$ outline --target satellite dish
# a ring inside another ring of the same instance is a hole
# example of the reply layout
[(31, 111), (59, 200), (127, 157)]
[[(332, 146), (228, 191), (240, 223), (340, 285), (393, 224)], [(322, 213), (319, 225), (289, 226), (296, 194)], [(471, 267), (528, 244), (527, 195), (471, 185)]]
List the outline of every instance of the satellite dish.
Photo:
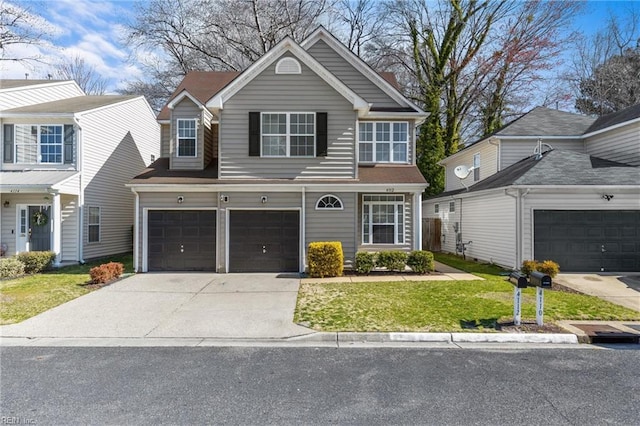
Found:
[(454, 168), (454, 175), (460, 179), (464, 179), (469, 176), (470, 172), (474, 169), (472, 168), (468, 168), (468, 167), (464, 165), (460, 165)]

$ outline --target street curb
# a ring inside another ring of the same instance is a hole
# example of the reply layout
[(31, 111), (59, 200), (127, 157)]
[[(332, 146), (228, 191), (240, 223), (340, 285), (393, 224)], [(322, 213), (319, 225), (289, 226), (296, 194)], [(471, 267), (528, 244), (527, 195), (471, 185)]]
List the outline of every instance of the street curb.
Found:
[(430, 333), (408, 332), (376, 333), (346, 332), (336, 332), (330, 333), (320, 332), (288, 339), (309, 342), (323, 342), (352, 343), (356, 342), (363, 343), (425, 342), (460, 343), (526, 343), (579, 344), (576, 334), (528, 333)]

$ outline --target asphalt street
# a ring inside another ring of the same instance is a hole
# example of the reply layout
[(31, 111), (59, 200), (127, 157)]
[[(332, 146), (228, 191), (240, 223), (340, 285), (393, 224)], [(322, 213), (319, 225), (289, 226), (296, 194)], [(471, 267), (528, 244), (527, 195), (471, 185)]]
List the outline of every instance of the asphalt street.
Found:
[(542, 424), (547, 425), (640, 424), (640, 351), (637, 344), (615, 349), (468, 349), (462, 350), (397, 348), (370, 349), (213, 347), (205, 348), (106, 348), (0, 347), (0, 406), (1, 424), (326, 424), (456, 424), (501, 425)]

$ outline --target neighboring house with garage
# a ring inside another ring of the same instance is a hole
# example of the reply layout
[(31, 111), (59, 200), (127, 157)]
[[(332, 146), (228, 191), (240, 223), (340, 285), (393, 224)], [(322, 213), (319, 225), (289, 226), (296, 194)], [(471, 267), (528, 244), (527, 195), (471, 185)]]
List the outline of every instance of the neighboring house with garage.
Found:
[(393, 75), (377, 73), (321, 27), (300, 44), (287, 37), (242, 73), (189, 72), (158, 117), (162, 135), (162, 157), (128, 184), (136, 196), (136, 225), (135, 263), (137, 271), (202, 270), (229, 272), (304, 271), (307, 245), (315, 241), (341, 241), (348, 267), (359, 250), (414, 249), (421, 248), (421, 195), (427, 184), (415, 164), (415, 128), (427, 115), (400, 93)]
[[(431, 235), (424, 240), (438, 241), (443, 251), (465, 253), (468, 257), (491, 262), (511, 268), (519, 267), (522, 261), (530, 259), (557, 261), (564, 272), (608, 271), (615, 272), (640, 271), (640, 151), (640, 104), (597, 119), (541, 107), (536, 108), (493, 134), (466, 147), (440, 162), (446, 171), (445, 192), (423, 201), (423, 216)], [(464, 180), (456, 176), (455, 168), (462, 165), (470, 172)]]
[(153, 112), (143, 97), (108, 95), (87, 97), (74, 81), (36, 80), (0, 80), (0, 144), (3, 150), (0, 165), (0, 241), (7, 256), (26, 251), (52, 250), (57, 254), (55, 264), (81, 262), (88, 259), (131, 251), (134, 197), (125, 184), (159, 156), (160, 131)]

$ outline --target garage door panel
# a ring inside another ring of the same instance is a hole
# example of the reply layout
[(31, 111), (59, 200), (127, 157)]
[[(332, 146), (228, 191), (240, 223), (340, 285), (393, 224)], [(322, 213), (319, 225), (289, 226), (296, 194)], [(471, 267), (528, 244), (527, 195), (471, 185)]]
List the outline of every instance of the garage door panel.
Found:
[(230, 212), (229, 235), (229, 272), (293, 272), (299, 270), (299, 211), (246, 211), (238, 210)]
[(216, 212), (208, 210), (195, 210), (155, 211), (148, 212), (148, 270), (153, 271), (215, 271), (216, 237)]
[[(559, 263), (562, 271), (568, 272), (613, 271), (617, 272), (640, 271), (640, 244), (637, 239), (640, 234), (640, 211), (576, 211), (534, 210), (534, 258), (539, 260), (550, 259)], [(561, 232), (562, 227), (566, 229), (565, 233)]]

